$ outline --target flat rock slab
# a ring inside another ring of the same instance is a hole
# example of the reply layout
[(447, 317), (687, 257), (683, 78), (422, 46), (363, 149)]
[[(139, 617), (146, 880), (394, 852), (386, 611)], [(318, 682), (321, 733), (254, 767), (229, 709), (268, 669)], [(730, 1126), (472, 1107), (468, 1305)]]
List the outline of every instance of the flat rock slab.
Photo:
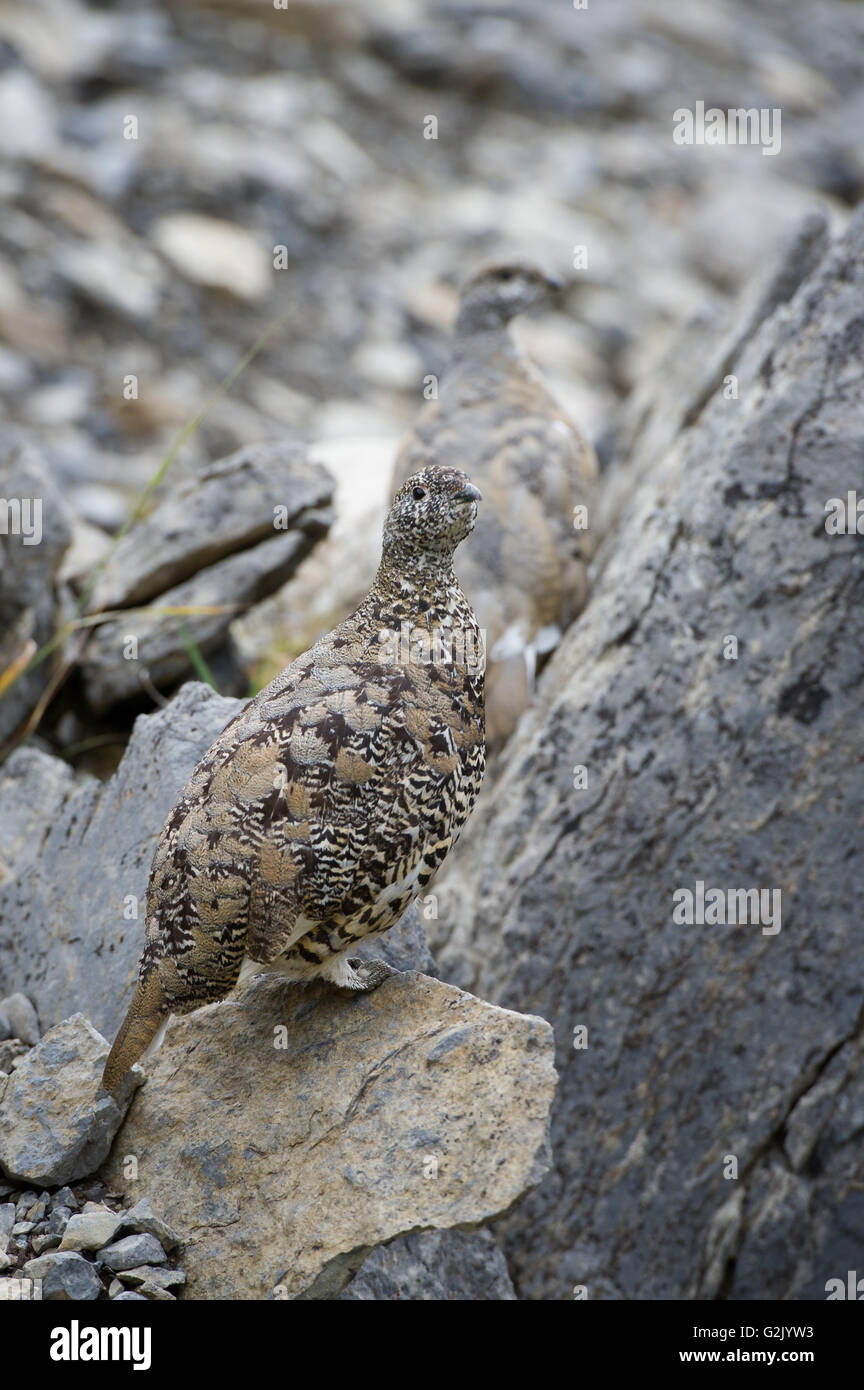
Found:
[[(302, 526), (274, 536), (196, 573), (192, 578), (158, 596), (151, 606), (139, 612), (130, 612), (97, 628), (80, 666), (88, 701), (94, 710), (103, 711), (122, 701), (142, 694), (142, 680), (169, 690), (195, 669), (188, 644), (192, 643), (206, 656), (223, 644), (232, 620), (275, 590), (293, 575), (300, 563), (329, 527), (329, 513), (314, 512), (305, 517)], [(136, 659), (126, 659), (128, 639), (137, 641)]]
[(88, 600), (91, 610), (119, 611), (121, 616), (94, 629), (81, 663), (85, 692), (92, 708), (101, 712), (156, 685), (167, 690), (194, 674), (193, 648), (208, 656), (225, 645), (231, 621), (284, 584), (330, 527), (334, 482), (322, 465), (308, 461), (303, 446), (294, 439), (248, 446), (171, 486), (153, 512), (135, 522), (105, 559)]
[(295, 441), (251, 445), (198, 471), (195, 476), (172, 486), (152, 513), (136, 522), (113, 550), (96, 583), (89, 604), (90, 610), (132, 607), (146, 602), (191, 578), (195, 573), (278, 534), (273, 528), (278, 507), (284, 531), (301, 530), (307, 514), (331, 503), (334, 483), (322, 465), (307, 461), (303, 447)]
[(134, 1154), (155, 1206), (182, 1238), (187, 1297), (237, 1299), (335, 1297), (373, 1247), (414, 1230), (475, 1225), (505, 1211), (542, 1178), (549, 1165), (547, 1126), (555, 1079), (551, 1030), (543, 1019), (510, 1013), (412, 971), (389, 979), (374, 992), (351, 998), (321, 982), (302, 988), (265, 975), (237, 999), (218, 1004), (172, 1023), (149, 1077), (116, 1141), (103, 1175), (114, 1190), (137, 1196), (124, 1171), (124, 1157)]

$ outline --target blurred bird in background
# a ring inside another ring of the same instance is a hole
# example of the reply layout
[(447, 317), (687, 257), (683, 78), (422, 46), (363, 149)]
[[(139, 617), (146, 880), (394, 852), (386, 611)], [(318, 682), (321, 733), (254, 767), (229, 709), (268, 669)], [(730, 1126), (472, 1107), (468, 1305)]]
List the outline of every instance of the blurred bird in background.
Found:
[(588, 593), (587, 568), (594, 546), (590, 529), (574, 526), (574, 507), (585, 506), (590, 520), (598, 471), (594, 451), (549, 392), (536, 369), (513, 340), (508, 325), (516, 315), (549, 300), (564, 286), (531, 264), (518, 262), (482, 267), (463, 285), (450, 358), (436, 399), (428, 401), (400, 448), (394, 469), (393, 490), (425, 463), (466, 469), (482, 492), (485, 503), (471, 551), (458, 559), (459, 577), (487, 634), (487, 743), (491, 752), (501, 748), (529, 702), (539, 659), (555, 647), (563, 631), (584, 607)]

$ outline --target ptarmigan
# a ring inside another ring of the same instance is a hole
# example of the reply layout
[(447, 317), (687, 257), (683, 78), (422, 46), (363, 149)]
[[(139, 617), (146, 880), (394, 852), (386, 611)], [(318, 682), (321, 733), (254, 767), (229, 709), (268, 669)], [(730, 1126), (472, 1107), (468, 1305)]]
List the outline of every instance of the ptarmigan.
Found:
[(529, 699), (538, 655), (554, 647), (562, 631), (582, 609), (587, 596), (587, 564), (593, 549), (590, 530), (580, 527), (585, 516), (573, 512), (578, 503), (591, 511), (597, 475), (596, 457), (513, 340), (507, 324), (517, 314), (546, 299), (562, 285), (535, 268), (520, 263), (488, 266), (470, 278), (463, 288), (450, 360), (440, 383), (438, 400), (429, 400), (400, 449), (394, 472), (394, 488), (423, 461), (467, 469), (483, 493), (484, 506), (470, 550), (458, 560), (459, 577), (485, 631), (488, 651), (486, 716), (488, 746), (496, 747), (508, 736)]
[(473, 807), (485, 769), (483, 653), (475, 617), (453, 573), (453, 552), (474, 526), (480, 494), (461, 470), (429, 467), (414, 474), (397, 493), (385, 524), (382, 558), (372, 589), (354, 612), (265, 687), (225, 729), (200, 761), (162, 832), (154, 857), (147, 896), (146, 938), (135, 995), (105, 1065), (103, 1085), (113, 1091), (136, 1060), (158, 1043), (169, 1018), (225, 997), (236, 985), (264, 968), (275, 968), (294, 980), (320, 976), (349, 989), (372, 988), (390, 971), (380, 962), (350, 961), (351, 943), (390, 928), (440, 865)]

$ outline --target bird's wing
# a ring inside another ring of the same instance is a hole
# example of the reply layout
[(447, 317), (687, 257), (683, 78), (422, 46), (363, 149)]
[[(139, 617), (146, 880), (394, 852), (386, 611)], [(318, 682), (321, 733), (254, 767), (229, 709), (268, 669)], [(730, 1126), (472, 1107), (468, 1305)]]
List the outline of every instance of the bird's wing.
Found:
[[(301, 917), (319, 922), (359, 914), (405, 877), (440, 836), (449, 815), (445, 790), (456, 787), (465, 773), (463, 760), (478, 736), (471, 733), (470, 718), (456, 707), (443, 673), (373, 665), (340, 673), (339, 686), (299, 712), (276, 757), (276, 777), (285, 783), (281, 802), (269, 822), (268, 853), (277, 852), (289, 823), (303, 814), (305, 839), (293, 857), (300, 866), (295, 888)], [(262, 880), (270, 880), (263, 864)]]

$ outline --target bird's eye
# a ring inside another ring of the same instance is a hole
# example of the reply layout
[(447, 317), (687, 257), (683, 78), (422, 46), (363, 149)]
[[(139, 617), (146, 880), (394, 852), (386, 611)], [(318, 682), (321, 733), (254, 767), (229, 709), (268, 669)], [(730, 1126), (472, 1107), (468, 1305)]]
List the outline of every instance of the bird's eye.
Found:
[(412, 495), (415, 500), (419, 501), (426, 497), (426, 489), (419, 485), (414, 487)]
[(513, 278), (515, 272), (511, 269), (502, 269), (499, 273), (499, 279), (503, 281), (509, 280)]

